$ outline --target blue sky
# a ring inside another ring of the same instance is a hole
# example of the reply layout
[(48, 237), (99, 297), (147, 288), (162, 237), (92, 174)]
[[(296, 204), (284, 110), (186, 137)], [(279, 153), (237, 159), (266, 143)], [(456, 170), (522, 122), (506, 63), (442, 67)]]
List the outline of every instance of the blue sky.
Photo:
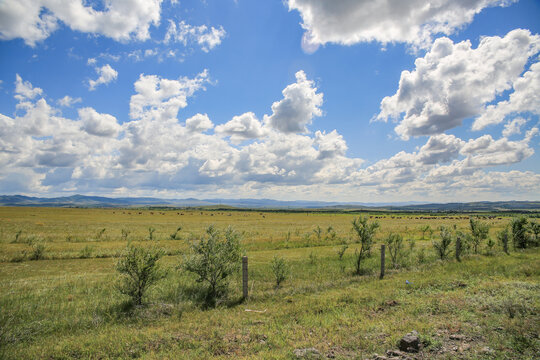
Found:
[(380, 202), (417, 201), (538, 200), (540, 192), (539, 124), (540, 104), (540, 2), (532, 0), (340, 1), (305, 0), (265, 1), (226, 0), (214, 1), (127, 0), (121, 1), (43, 0), (5, 0), (0, 6), (0, 193), (51, 196), (75, 194), (123, 196), (258, 198)]

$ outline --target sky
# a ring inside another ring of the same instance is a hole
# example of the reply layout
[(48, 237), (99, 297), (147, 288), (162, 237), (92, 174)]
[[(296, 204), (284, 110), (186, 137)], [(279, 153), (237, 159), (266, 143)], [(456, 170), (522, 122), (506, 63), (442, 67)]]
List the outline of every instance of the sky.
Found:
[(540, 200), (540, 2), (536, 0), (332, 0), (0, 0), (0, 193), (50, 197), (77, 194), (123, 197), (148, 196), (166, 198), (258, 198), (352, 202), (452, 202), (514, 200)]

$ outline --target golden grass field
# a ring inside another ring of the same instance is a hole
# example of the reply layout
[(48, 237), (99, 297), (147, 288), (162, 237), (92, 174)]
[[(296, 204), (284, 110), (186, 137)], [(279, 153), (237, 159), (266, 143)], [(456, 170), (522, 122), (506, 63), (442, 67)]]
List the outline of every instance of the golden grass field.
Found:
[[(414, 328), (420, 333), (425, 347), (417, 358), (514, 359), (534, 359), (540, 352), (540, 252), (537, 248), (512, 252), (506, 256), (496, 244), (493, 254), (486, 256), (485, 244), (478, 255), (466, 255), (462, 262), (436, 260), (429, 237), (437, 238), (437, 226), (445, 225), (468, 231), (468, 215), (391, 214), (365, 213), (380, 223), (373, 255), (367, 262), (368, 274), (360, 277), (352, 274), (355, 244), (350, 244), (342, 260), (336, 254), (343, 244), (352, 242), (351, 220), (359, 214), (339, 213), (199, 210), (97, 209), (31, 208), (2, 207), (0, 213), (0, 358), (13, 359), (125, 358), (226, 359), (291, 359), (295, 348), (316, 347), (324, 357), (362, 360), (395, 348), (400, 337)], [(241, 302), (240, 274), (232, 278), (230, 298), (213, 309), (204, 310), (188, 297), (193, 277), (177, 269), (190, 240), (199, 237), (211, 223), (221, 229), (231, 225), (242, 234), (242, 246), (249, 259), (250, 295), (247, 301)], [(119, 275), (115, 271), (116, 258), (129, 242), (142, 246), (160, 246), (169, 254), (160, 261), (171, 270), (168, 276), (151, 289), (145, 307), (127, 312), (124, 308), (126, 299), (114, 288)], [(384, 280), (378, 280), (378, 246), (390, 231), (416, 241), (399, 269), (388, 269)], [(274, 255), (282, 256), (291, 268), (290, 277), (276, 290), (269, 263)], [(491, 238), (511, 221), (511, 216), (480, 214), (489, 225)], [(31, 261), (29, 255), (37, 243), (44, 245), (43, 260)], [(422, 234), (420, 227), (429, 225), (435, 232)], [(170, 235), (180, 226), (179, 239), (172, 240)], [(149, 239), (149, 227), (155, 228), (153, 239)], [(129, 231), (127, 238), (122, 238), (122, 229)], [(420, 251), (426, 258), (419, 262)]]

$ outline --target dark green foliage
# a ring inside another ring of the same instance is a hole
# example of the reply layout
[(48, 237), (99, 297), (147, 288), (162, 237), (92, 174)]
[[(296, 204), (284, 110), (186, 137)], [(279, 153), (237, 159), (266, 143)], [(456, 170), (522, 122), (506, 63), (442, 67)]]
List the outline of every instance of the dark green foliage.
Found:
[(155, 228), (151, 227), (149, 227), (148, 230), (149, 234), (148, 238), (149, 240), (153, 240), (154, 239), (153, 235), (156, 230)]
[(275, 278), (276, 284), (276, 288), (279, 288), (281, 283), (286, 280), (289, 275), (289, 268), (285, 261), (282, 257), (275, 255), (272, 260), (271, 263), (271, 268)]
[(540, 241), (539, 237), (540, 233), (540, 223), (539, 223), (536, 221), (530, 220), (529, 225), (530, 232), (532, 233), (531, 241), (535, 247), (540, 245)]
[(170, 237), (172, 240), (178, 240), (179, 238), (178, 233), (181, 231), (183, 227), (181, 226), (179, 226), (174, 233), (171, 234)]
[(425, 225), (420, 227), (420, 231), (422, 232), (422, 240), (425, 239), (425, 235), (428, 231), (429, 232), (431, 236), (432, 230), (430, 226), (431, 225)]
[(44, 259), (44, 254), (46, 250), (45, 245), (40, 242), (36, 242), (31, 245), (32, 247), (32, 251), (30, 254), (29, 259), (32, 260), (40, 260)]
[(341, 246), (337, 252), (338, 256), (338, 258), (340, 261), (342, 260), (346, 250), (348, 249), (348, 245), (346, 244), (345, 244)]
[(241, 249), (239, 241), (239, 234), (230, 227), (224, 232), (218, 230), (212, 225), (207, 228), (206, 233), (200, 240), (191, 242), (190, 246), (191, 250), (190, 254), (184, 257), (183, 268), (187, 271), (197, 275), (196, 281), (204, 286), (201, 289), (205, 305), (210, 306), (215, 306), (217, 301), (225, 297), (228, 291), (228, 284), (229, 276), (239, 269), (241, 254)]
[(353, 229), (357, 236), (356, 242), (361, 244), (363, 250), (369, 257), (371, 254), (371, 248), (373, 243), (373, 239), (376, 232), (380, 225), (377, 221), (369, 223), (369, 218), (366, 216), (360, 216), (357, 218), (353, 219), (352, 223)]
[(450, 246), (452, 242), (452, 232), (446, 226), (440, 226), (440, 240), (438, 241), (434, 240), (432, 243), (436, 253), (438, 257), (442, 260), (446, 259), (450, 253)]
[(400, 234), (390, 233), (385, 239), (384, 241), (388, 249), (388, 251), (391, 257), (392, 265), (396, 269), (399, 265), (399, 263), (403, 254), (404, 245), (403, 242), (403, 238)]
[(474, 253), (476, 254), (478, 253), (478, 249), (482, 242), (487, 239), (489, 232), (489, 226), (487, 223), (483, 223), (471, 217), (470, 219), (470, 223), (471, 237), (473, 248)]
[(164, 255), (164, 250), (156, 248), (145, 248), (128, 245), (120, 258), (116, 264), (116, 269), (122, 276), (120, 284), (118, 286), (119, 291), (124, 294), (130, 296), (132, 303), (141, 306), (145, 292), (158, 281), (166, 276), (166, 272), (162, 268), (158, 262), (160, 258)]
[(355, 251), (355, 274), (360, 276), (363, 272), (362, 265), (363, 260), (371, 255), (371, 249), (373, 242), (373, 238), (376, 232), (379, 227), (379, 223), (375, 221), (370, 223), (368, 216), (360, 216), (357, 218), (353, 219), (352, 223), (353, 229), (357, 236), (356, 242), (362, 244), (359, 250)]
[(527, 225), (528, 221), (526, 217), (520, 216), (521, 217), (516, 217), (512, 219), (511, 226), (512, 232), (512, 236), (514, 248), (524, 249), (528, 247), (529, 243), (527, 233)]
[(505, 228), (499, 232), (498, 231), (497, 237), (503, 248), (503, 251), (507, 254), (509, 254), (509, 247), (508, 249), (510, 235), (509, 234), (508, 228), (507, 227)]

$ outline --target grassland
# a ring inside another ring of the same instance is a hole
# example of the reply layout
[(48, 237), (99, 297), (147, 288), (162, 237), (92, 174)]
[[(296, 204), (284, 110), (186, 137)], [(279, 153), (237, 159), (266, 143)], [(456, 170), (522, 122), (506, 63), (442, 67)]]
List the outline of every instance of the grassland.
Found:
[[(367, 260), (367, 276), (352, 276), (355, 243), (350, 245), (342, 259), (336, 254), (343, 244), (352, 241), (351, 220), (358, 214), (285, 212), (18, 208), (0, 208), (0, 358), (14, 359), (111, 358), (172, 358), (193, 359), (216, 358), (291, 358), (294, 348), (316, 347), (324, 356), (339, 358), (368, 358), (394, 348), (400, 337), (414, 328), (420, 333), (425, 347), (417, 358), (534, 359), (540, 351), (540, 250), (534, 249), (503, 254), (497, 245), (493, 254), (468, 255), (459, 263), (453, 260), (436, 261), (428, 233), (423, 234), (418, 228), (429, 224), (434, 230), (440, 225), (454, 226), (465, 231), (468, 227), (468, 215), (369, 214), (382, 225), (376, 239), (378, 243), (391, 231), (415, 240), (415, 246), (399, 269), (389, 270), (384, 280), (378, 280), (378, 260), (376, 255)], [(240, 275), (232, 280), (230, 298), (215, 309), (203, 310), (189, 296), (193, 278), (177, 269), (187, 248), (187, 240), (200, 236), (210, 224), (223, 228), (230, 225), (243, 234), (242, 244), (250, 263), (250, 298), (241, 303)], [(169, 276), (150, 291), (145, 308), (128, 308), (116, 288), (115, 258), (129, 242), (143, 246), (161, 246), (169, 255), (161, 260), (170, 270)], [(269, 263), (275, 254), (283, 257), (291, 267), (291, 276), (276, 290)], [(492, 237), (510, 222), (510, 217), (497, 215), (483, 220), (490, 224)], [(44, 246), (43, 260), (29, 261), (37, 243)], [(170, 236), (180, 225), (181, 229), (175, 241)], [(130, 231), (127, 237), (122, 238), (122, 229)], [(149, 241), (149, 227), (156, 229)]]

